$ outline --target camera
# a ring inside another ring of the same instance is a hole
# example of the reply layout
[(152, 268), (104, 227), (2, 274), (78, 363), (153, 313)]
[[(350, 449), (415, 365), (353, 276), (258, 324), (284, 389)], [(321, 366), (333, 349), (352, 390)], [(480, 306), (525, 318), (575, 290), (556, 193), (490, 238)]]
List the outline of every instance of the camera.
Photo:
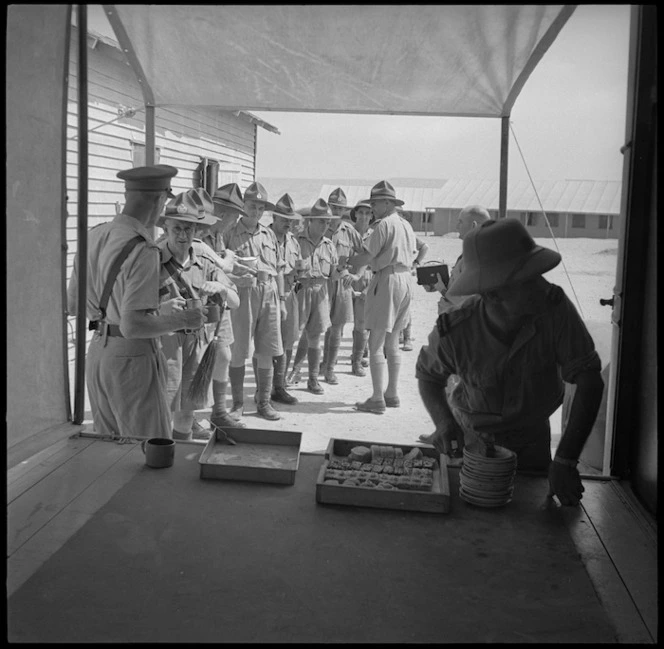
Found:
[(434, 285), (438, 280), (438, 274), (442, 277), (443, 281), (446, 287), (449, 282), (449, 274), (448, 265), (438, 263), (421, 266), (416, 269), (417, 279), (417, 285)]

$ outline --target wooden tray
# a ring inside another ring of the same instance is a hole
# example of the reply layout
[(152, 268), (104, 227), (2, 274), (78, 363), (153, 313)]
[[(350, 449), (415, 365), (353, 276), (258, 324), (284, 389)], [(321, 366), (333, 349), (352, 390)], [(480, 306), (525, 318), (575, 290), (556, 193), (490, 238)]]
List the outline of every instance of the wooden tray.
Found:
[[(444, 458), (434, 448), (417, 445), (411, 446), (331, 438), (325, 454), (325, 458), (318, 475), (316, 487), (316, 502), (321, 503), (440, 513), (447, 513), (450, 509), (450, 494), (448, 468)], [(386, 445), (402, 449), (404, 455), (414, 448), (420, 448), (424, 456), (437, 459), (437, 466), (433, 473), (433, 484), (431, 491), (405, 490), (384, 490), (355, 486), (324, 484), (324, 476), (330, 460), (346, 459), (351, 449), (357, 446), (369, 447), (373, 444)]]
[(201, 479), (235, 480), (293, 485), (298, 467), (302, 433), (298, 432), (243, 428), (234, 428), (227, 431), (238, 444), (234, 445), (222, 444), (217, 438), (218, 432), (209, 440), (199, 459)]

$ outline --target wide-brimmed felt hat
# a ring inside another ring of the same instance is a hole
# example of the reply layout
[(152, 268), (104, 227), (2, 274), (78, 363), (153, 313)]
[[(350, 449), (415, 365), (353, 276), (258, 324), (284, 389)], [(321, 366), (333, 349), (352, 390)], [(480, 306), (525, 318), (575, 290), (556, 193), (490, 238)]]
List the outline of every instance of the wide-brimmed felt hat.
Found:
[(339, 219), (342, 217), (333, 215), (327, 202), (324, 199), (318, 198), (314, 205), (309, 208), (299, 211), (305, 218), (314, 219)]
[(469, 232), (464, 239), (462, 253), (463, 264), (462, 271), (446, 292), (450, 295), (468, 295), (480, 293), (521, 282), (546, 273), (560, 263), (561, 257), (557, 251), (537, 245), (522, 223), (517, 219), (505, 218), (498, 221), (490, 220), (483, 223)]
[(212, 214), (207, 213), (201, 199), (193, 196), (199, 196), (195, 190), (188, 190), (190, 191), (180, 193), (165, 206), (164, 212), (158, 220), (157, 225), (163, 227), (167, 218), (192, 223), (199, 225), (212, 225), (218, 221)]
[(244, 191), (244, 200), (245, 202), (249, 200), (264, 202), (265, 210), (274, 210), (275, 205), (270, 202), (269, 203), (267, 190), (258, 182), (254, 182)]
[(331, 192), (328, 198), (327, 202), (329, 206), (334, 207), (332, 206), (347, 208), (347, 198), (344, 192), (340, 186)]
[(115, 175), (119, 178), (125, 181), (125, 187), (127, 191), (135, 191), (158, 192), (166, 190), (170, 199), (174, 197), (171, 188), (171, 178), (178, 174), (178, 169), (172, 166), (163, 164), (159, 165), (136, 167), (120, 171)]
[(199, 207), (203, 209), (206, 215), (214, 217), (214, 205), (211, 197), (207, 191), (203, 187), (198, 187), (187, 191), (186, 193), (190, 195)]
[(375, 200), (386, 199), (391, 201), (397, 205), (403, 205), (404, 201), (396, 198), (396, 194), (393, 186), (388, 181), (381, 181), (372, 187), (369, 200)]
[[(368, 199), (364, 200), (360, 200), (350, 211), (350, 217), (353, 222), (356, 222), (356, 218), (355, 213), (356, 209), (363, 207), (370, 209), (372, 208)], [(372, 214), (370, 221), (371, 223), (375, 219), (374, 215)]]
[(244, 200), (239, 186), (235, 183), (229, 183), (217, 189), (212, 197), (213, 203), (220, 204), (218, 205), (237, 211), (239, 214), (247, 216), (244, 210)]
[(286, 193), (278, 200), (272, 212), (274, 215), (293, 220), (302, 220), (302, 215), (295, 210), (293, 201), (290, 195)]

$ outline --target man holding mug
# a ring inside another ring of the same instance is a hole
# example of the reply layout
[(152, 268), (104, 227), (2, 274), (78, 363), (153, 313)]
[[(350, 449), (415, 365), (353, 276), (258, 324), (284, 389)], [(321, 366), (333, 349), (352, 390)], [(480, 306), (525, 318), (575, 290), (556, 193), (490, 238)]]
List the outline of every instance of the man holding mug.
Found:
[[(196, 228), (211, 225), (216, 222), (211, 212), (212, 204), (210, 199), (201, 201), (196, 189), (177, 195), (166, 207), (159, 224), (165, 229), (166, 237), (159, 245), (161, 250), (160, 298), (165, 301), (181, 297), (181, 301), (175, 308), (196, 308), (200, 310), (208, 300), (214, 296), (232, 309), (239, 307), (239, 298), (233, 284), (224, 277), (211, 255), (193, 245)], [(204, 326), (196, 329), (185, 329), (162, 336), (162, 344), (168, 365), (168, 397), (173, 416), (173, 438), (177, 440), (188, 440), (193, 438), (194, 410), (202, 405), (193, 403), (189, 396), (190, 387), (205, 351), (211, 340), (211, 334)], [(203, 407), (210, 405), (212, 395), (208, 394)]]

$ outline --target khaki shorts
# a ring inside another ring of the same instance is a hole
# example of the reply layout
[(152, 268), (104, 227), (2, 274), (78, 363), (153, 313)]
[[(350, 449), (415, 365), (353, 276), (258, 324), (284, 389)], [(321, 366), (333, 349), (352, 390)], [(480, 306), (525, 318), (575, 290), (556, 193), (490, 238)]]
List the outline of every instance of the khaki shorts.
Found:
[(410, 316), (410, 308), (412, 293), (412, 284), (410, 271), (393, 273), (383, 272), (375, 274), (368, 288), (365, 303), (365, 329), (384, 329), (388, 332), (399, 331), (407, 326)]
[(284, 353), (281, 337), (281, 315), (276, 282), (273, 277), (269, 282), (259, 283), (253, 287), (239, 287), (240, 307), (231, 311), (234, 342), (231, 348), (235, 355), (242, 355), (245, 359), (249, 357), (251, 350), (251, 341), (253, 340), (255, 354), (265, 356), (279, 356)]
[(289, 350), (293, 348), (299, 337), (300, 330), (299, 323), (299, 308), (297, 295), (292, 289), (285, 302), (287, 313), (287, 317), (282, 319), (281, 326), (282, 343), (285, 350)]
[(338, 325), (353, 322), (353, 291), (352, 287), (344, 288), (341, 280), (328, 280), (328, 290), (330, 305), (330, 318), (332, 325)]
[(308, 286), (302, 286), (297, 294), (299, 326), (299, 334), (304, 330), (313, 335), (319, 335), (323, 333), (331, 326), (329, 301), (327, 289), (327, 282), (318, 285)]

